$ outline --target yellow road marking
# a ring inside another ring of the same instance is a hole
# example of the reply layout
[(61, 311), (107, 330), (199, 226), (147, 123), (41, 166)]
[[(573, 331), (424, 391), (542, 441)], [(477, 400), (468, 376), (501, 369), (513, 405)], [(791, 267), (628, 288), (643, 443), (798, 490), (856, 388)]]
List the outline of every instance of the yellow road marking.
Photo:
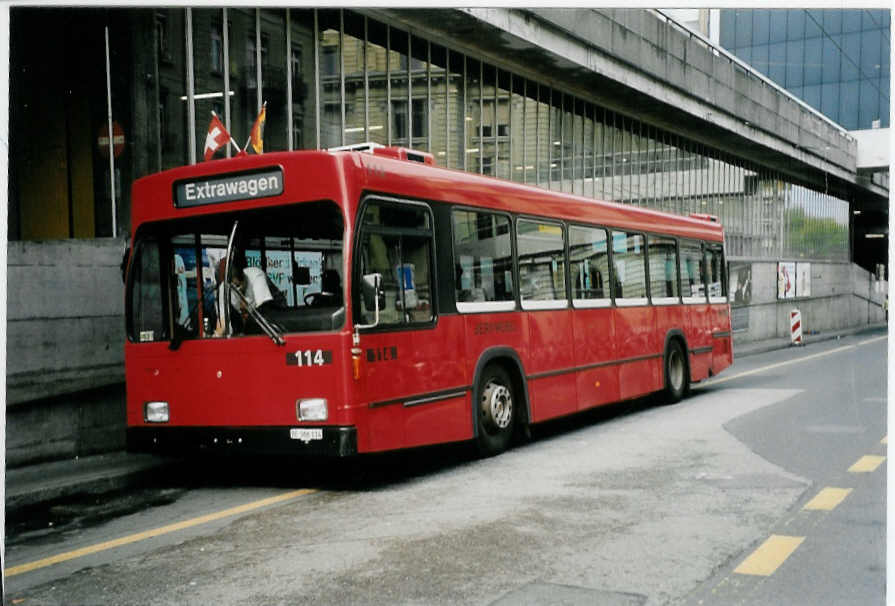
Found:
[(868, 455), (863, 457), (850, 467), (848, 471), (854, 473), (863, 473), (875, 471), (887, 458), (884, 456)]
[(852, 488), (835, 488), (827, 487), (822, 490), (810, 501), (802, 509), (811, 510), (824, 510), (828, 511), (832, 510), (836, 507), (852, 492)]
[(885, 335), (860, 342), (854, 345), (848, 345), (839, 347), (825, 352), (821, 352), (774, 364), (720, 378), (716, 378), (705, 381), (698, 385), (694, 385), (694, 388), (704, 385), (714, 385), (767, 371), (770, 370), (830, 355), (889, 338)]
[(263, 507), (290, 500), (305, 495), (318, 491), (314, 489), (302, 489), (256, 501), (161, 527), (137, 533), (101, 543), (56, 555), (43, 559), (7, 568), (3, 572), (9, 577), (85, 556), (196, 526), (254, 510)]
[(771, 535), (766, 541), (735, 569), (734, 573), (746, 575), (768, 576), (774, 573), (777, 569), (800, 545), (806, 537), (799, 537), (776, 535)]

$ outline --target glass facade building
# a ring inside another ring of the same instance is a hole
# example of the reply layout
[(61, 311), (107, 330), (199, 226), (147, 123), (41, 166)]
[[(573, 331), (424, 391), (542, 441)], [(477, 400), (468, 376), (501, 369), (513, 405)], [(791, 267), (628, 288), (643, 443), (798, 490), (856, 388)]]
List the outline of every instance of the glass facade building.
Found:
[(890, 127), (890, 59), (891, 53), (890, 10), (876, 9), (721, 9), (720, 14), (720, 45), (835, 122), (850, 130)]
[[(348, 9), (163, 8), (132, 11), (134, 21), (151, 30), (152, 49), (134, 47), (138, 65), (152, 76), (132, 88), (149, 100), (115, 116), (133, 130), (147, 133), (139, 143), (140, 154), (147, 154), (146, 171), (161, 170), (200, 161), (212, 109), (220, 116), (241, 146), (261, 105), (267, 103), (264, 151), (326, 148), (368, 141), (429, 151), (440, 166), (485, 174), (548, 189), (684, 214), (701, 213), (717, 215), (727, 230), (727, 257), (745, 259), (799, 258), (849, 260), (849, 203), (794, 181), (792, 177), (738, 157), (735, 150), (715, 149), (686, 136), (571, 93), (556, 82), (534, 79), (452, 47), (450, 39), (431, 40)], [(23, 229), (12, 238), (33, 238)], [(30, 211), (23, 201), (18, 212), (26, 216)], [(110, 235), (104, 223), (95, 235)], [(97, 198), (102, 197), (102, 185), (97, 184)]]

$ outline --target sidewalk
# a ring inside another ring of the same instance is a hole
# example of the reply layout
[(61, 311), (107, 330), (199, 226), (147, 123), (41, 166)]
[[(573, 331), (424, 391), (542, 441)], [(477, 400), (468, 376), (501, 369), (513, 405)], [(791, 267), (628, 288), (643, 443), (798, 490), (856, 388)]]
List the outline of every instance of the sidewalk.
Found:
[[(144, 454), (117, 452), (27, 466), (6, 471), (6, 507), (7, 515), (42, 504), (83, 495), (104, 494), (137, 486), (157, 473), (161, 473), (179, 463), (177, 459)], [(790, 347), (789, 338), (778, 338), (734, 346), (734, 359)], [(850, 335), (876, 332), (886, 328), (886, 324), (880, 324), (804, 336), (805, 346)]]
[[(789, 336), (741, 344), (734, 343), (734, 359), (791, 347)], [(821, 333), (803, 334), (804, 346), (829, 340), (838, 339), (845, 336), (867, 333), (873, 333), (887, 329), (887, 324), (882, 323), (844, 329), (836, 331), (826, 331)]]

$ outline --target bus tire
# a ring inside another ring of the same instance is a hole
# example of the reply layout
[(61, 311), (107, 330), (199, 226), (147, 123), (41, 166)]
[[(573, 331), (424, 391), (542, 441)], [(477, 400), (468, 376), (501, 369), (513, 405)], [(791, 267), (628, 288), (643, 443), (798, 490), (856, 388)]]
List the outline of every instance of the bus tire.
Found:
[(513, 434), (517, 414), (515, 409), (518, 404), (512, 379), (503, 367), (496, 364), (490, 364), (483, 371), (476, 390), (475, 410), (477, 423), (476, 447), (481, 456), (493, 456), (502, 452), (509, 447)]
[(687, 361), (682, 347), (680, 341), (675, 339), (670, 341), (664, 359), (665, 392), (667, 403), (676, 403), (680, 401), (689, 390), (689, 375)]

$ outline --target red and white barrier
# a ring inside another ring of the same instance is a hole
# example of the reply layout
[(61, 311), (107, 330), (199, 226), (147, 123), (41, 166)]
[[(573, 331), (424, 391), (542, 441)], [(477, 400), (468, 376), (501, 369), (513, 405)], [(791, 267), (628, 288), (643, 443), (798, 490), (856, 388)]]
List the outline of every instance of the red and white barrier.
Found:
[(802, 334), (801, 315), (799, 309), (792, 309), (790, 314), (791, 334), (791, 345), (803, 345)]

